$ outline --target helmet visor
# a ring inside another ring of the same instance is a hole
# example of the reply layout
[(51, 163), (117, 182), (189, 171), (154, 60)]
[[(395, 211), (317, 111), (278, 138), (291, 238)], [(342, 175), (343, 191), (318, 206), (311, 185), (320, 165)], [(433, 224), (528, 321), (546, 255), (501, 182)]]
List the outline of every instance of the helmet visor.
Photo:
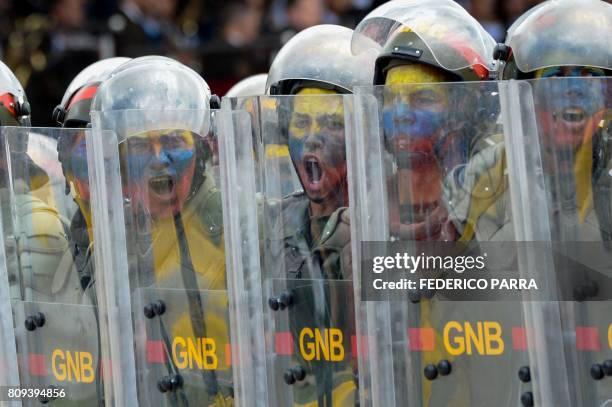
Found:
[(540, 69), (556, 66), (589, 66), (612, 70), (612, 49), (609, 42), (612, 32), (612, 6), (603, 1), (595, 0), (572, 0), (568, 1), (550, 1), (534, 8), (509, 28), (507, 43), (512, 49), (514, 58), (519, 71), (530, 72)]
[[(387, 48), (397, 34), (403, 31), (410, 31), (415, 33), (429, 50), (440, 67), (450, 71), (457, 71), (479, 64), (490, 70), (493, 63), (492, 55), (495, 45), (495, 41), (474, 18), (469, 15), (466, 10), (453, 1), (449, 0), (399, 0), (386, 3), (373, 11), (356, 27), (351, 43), (352, 52), (358, 54), (369, 48), (380, 50)], [(450, 47), (456, 52), (448, 52)]]

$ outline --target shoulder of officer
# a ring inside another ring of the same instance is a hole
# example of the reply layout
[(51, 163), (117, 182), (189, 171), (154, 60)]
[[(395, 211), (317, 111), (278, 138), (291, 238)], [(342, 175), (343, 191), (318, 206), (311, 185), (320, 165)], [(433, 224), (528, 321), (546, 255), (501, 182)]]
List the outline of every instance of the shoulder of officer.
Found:
[(503, 134), (499, 133), (498, 133), (477, 137), (477, 139), (471, 147), (471, 156), (477, 155), (484, 151), (497, 151), (501, 148), (503, 148), (504, 143), (504, 138)]
[(289, 216), (288, 212), (303, 212), (307, 207), (309, 203), (308, 197), (306, 195), (303, 191), (299, 191), (290, 194), (283, 197), (280, 203), (281, 204), (283, 213), (287, 215), (284, 216)]
[(306, 193), (302, 190), (300, 190), (291, 193), (283, 197), (283, 202), (287, 202), (290, 203), (294, 201), (302, 201), (303, 199), (307, 199)]
[(282, 220), (283, 236), (285, 239), (294, 237), (297, 235), (303, 235), (309, 224), (308, 207), (309, 203), (309, 199), (303, 191), (298, 191), (284, 197), (281, 202), (282, 210)]
[[(30, 221), (22, 221), (20, 225), (28, 227), (28, 230), (22, 230), (21, 233), (26, 233), (28, 238), (39, 237), (47, 237), (56, 238), (56, 242), (62, 250), (66, 248), (67, 243), (64, 224), (58, 211), (33, 195), (26, 195), (18, 194), (15, 198), (19, 218), (24, 219), (30, 216)], [(50, 245), (55, 246), (52, 240), (45, 239), (45, 245), (48, 249)]]
[(342, 250), (350, 241), (350, 224), (349, 207), (342, 207), (335, 210), (330, 217), (323, 231), (321, 242), (322, 246)]

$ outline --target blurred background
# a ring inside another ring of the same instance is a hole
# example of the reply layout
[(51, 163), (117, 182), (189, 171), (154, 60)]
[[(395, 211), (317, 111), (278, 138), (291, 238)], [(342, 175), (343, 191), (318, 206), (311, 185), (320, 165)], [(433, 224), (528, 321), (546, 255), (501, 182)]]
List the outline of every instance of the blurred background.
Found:
[[(221, 96), (237, 81), (253, 74), (266, 72), (277, 51), (297, 32), (313, 25), (324, 23), (340, 24), (352, 28), (372, 9), (386, 1), (379, 0), (111, 0), (0, 0), (0, 57), (16, 74), (26, 89), (32, 109), (32, 123), (38, 126), (52, 125), (51, 112), (60, 101), (68, 84), (83, 68), (99, 59), (115, 56), (135, 57), (152, 54), (166, 55), (177, 59), (201, 73), (215, 93)], [(527, 9), (541, 1), (535, 0), (456, 0), (463, 6), (499, 41), (503, 41), (506, 28)]]

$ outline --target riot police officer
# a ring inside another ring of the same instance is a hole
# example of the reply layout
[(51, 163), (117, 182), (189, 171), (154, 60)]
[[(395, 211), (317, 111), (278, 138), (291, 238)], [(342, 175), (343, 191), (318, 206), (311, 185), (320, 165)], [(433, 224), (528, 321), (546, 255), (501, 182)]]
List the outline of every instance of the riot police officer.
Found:
[[(273, 380), (268, 388), (275, 403), (285, 405), (354, 405), (357, 401), (357, 369), (356, 356), (351, 350), (352, 339), (356, 338), (353, 295), (346, 151), (345, 102), (344, 95), (350, 95), (356, 86), (369, 84), (373, 73), (374, 53), (368, 52), (354, 56), (350, 50), (351, 29), (330, 25), (320, 25), (304, 30), (291, 39), (279, 52), (270, 68), (266, 88), (269, 97), (259, 97), (261, 138), (259, 159), (264, 179), (262, 235), (263, 283), (269, 306), (265, 317), (276, 322), (265, 326), (273, 328), (277, 338), (287, 337), (286, 350), (293, 349), (291, 353), (278, 352), (279, 343), (266, 351), (277, 354), (280, 363), (271, 366)], [(332, 334), (333, 355), (313, 351), (315, 337)], [(279, 195), (287, 181), (297, 178), (302, 189), (285, 196)], [(281, 165), (280, 157), (286, 157), (290, 165)]]
[[(88, 288), (93, 272), (93, 260), (91, 250), (92, 231), (89, 183), (87, 164), (85, 132), (69, 132), (62, 132), (58, 142), (58, 155), (66, 181), (66, 195), (70, 192), (72, 184), (75, 195), (75, 201), (80, 209), (71, 221), (70, 230), (71, 248), (75, 261), (76, 266), (83, 289)], [(87, 67), (76, 76), (66, 90), (61, 102), (54, 110), (52, 115), (54, 120), (63, 128), (87, 128), (91, 121), (90, 115), (91, 103), (99, 85), (116, 68), (130, 59), (118, 57), (99, 61)]]
[[(343, 225), (348, 223), (348, 193), (345, 144), (343, 98), (337, 95), (350, 94), (355, 86), (368, 84), (372, 71), (372, 54), (353, 56), (350, 52), (350, 31), (337, 26), (323, 25), (305, 30), (295, 37), (282, 48), (271, 66), (266, 87), (268, 93), (273, 96), (291, 95), (297, 97), (278, 100), (291, 100), (293, 104), (283, 111), (288, 125), (286, 142), (292, 163), (304, 190), (282, 200), (285, 210), (294, 214), (294, 224), (288, 225), (293, 230), (287, 230), (287, 240), (291, 235), (296, 241), (290, 246), (308, 247), (311, 252), (321, 251), (322, 277), (350, 279), (351, 268), (343, 263), (351, 258), (341, 249), (348, 249), (349, 230)], [(296, 258), (296, 264), (287, 265), (290, 274), (299, 278), (313, 278), (313, 271)], [(325, 46), (317, 43), (327, 36), (329, 40)], [(307, 97), (311, 95), (331, 95), (328, 97)], [(309, 55), (306, 60), (300, 59), (300, 55)], [(334, 244), (326, 249), (326, 242)], [(305, 235), (295, 235), (299, 231)]]
[[(356, 27), (352, 45), (354, 53), (370, 48), (379, 50), (372, 87), (360, 90), (366, 96), (355, 102), (360, 105), (356, 128), (363, 129), (358, 139), (365, 147), (351, 157), (363, 179), (353, 178), (356, 185), (352, 190), (360, 192), (357, 211), (365, 221), (372, 219), (366, 228), (355, 228), (358, 241), (384, 240), (410, 255), (440, 255), (431, 250), (451, 249), (442, 256), (466, 255), (466, 243), (497, 231), (498, 217), (505, 214), (495, 209), (505, 207), (498, 184), (492, 184), (489, 172), (476, 179), (477, 185), (470, 184), (471, 168), (482, 150), (500, 150), (502, 140), (498, 84), (490, 80), (496, 72), (492, 55), (496, 43), (479, 23), (453, 0), (423, 1), (398, 0), (384, 4), (373, 11)], [(393, 357), (379, 357), (363, 380), (367, 391), (377, 395), (380, 405), (459, 406), (518, 402), (519, 381), (511, 382), (522, 357), (507, 349), (497, 354), (494, 366), (481, 359), (471, 347), (468, 353), (458, 345), (460, 335), (495, 315), (505, 326), (520, 325), (520, 310), (509, 315), (500, 304), (471, 302), (468, 292), (425, 290), (418, 286), (413, 290), (388, 290), (373, 303), (364, 304), (370, 354), (392, 351)], [(487, 223), (475, 224), (470, 213), (479, 207), (492, 211)], [(438, 281), (458, 276), (453, 269), (421, 277)], [(373, 282), (364, 278), (360, 286), (366, 287)], [(373, 294), (365, 289), (362, 300)]]
[[(12, 305), (15, 321), (15, 334), (20, 365), (21, 384), (45, 389), (62, 386), (72, 402), (91, 405), (103, 403), (102, 391), (96, 372), (97, 363), (100, 354), (95, 335), (83, 335), (83, 332), (97, 332), (96, 319), (91, 300), (84, 294), (74, 269), (68, 241), (69, 227), (66, 219), (71, 217), (73, 208), (62, 192), (64, 183), (59, 164), (53, 155), (59, 131), (55, 129), (40, 129), (27, 127), (28, 106), (23, 92), (13, 76), (10, 90), (2, 96), (6, 117), (2, 125), (18, 125), (22, 127), (2, 127), (3, 145), (7, 155), (3, 161), (3, 200), (3, 225), (7, 242), (9, 275), (13, 277)], [(64, 376), (55, 368), (68, 368), (65, 361), (76, 353), (85, 355), (78, 380), (68, 380), (68, 370)], [(52, 395), (46, 394), (39, 399), (49, 401)], [(46, 365), (51, 367), (49, 374), (43, 374)]]
[[(93, 100), (93, 130), (96, 138), (112, 133), (118, 140), (125, 223), (112, 232), (126, 236), (129, 272), (122, 286), (130, 291), (130, 302), (121, 304), (123, 311), (135, 319), (133, 337), (134, 343), (126, 343), (135, 359), (136, 383), (126, 382), (121, 385), (137, 389), (139, 403), (157, 403), (164, 400), (172, 405), (191, 405), (202, 403), (224, 405), (231, 402), (231, 367), (229, 363), (229, 334), (221, 198), (220, 192), (205, 168), (212, 152), (205, 140), (215, 123), (211, 123), (211, 94), (207, 84), (198, 74), (181, 64), (168, 58), (151, 56), (135, 59), (120, 66), (100, 86)], [(101, 271), (111, 277), (117, 272), (112, 266)]]
[[(478, 114), (493, 116), (499, 104), (491, 103), (490, 111), (485, 111), (486, 101), (468, 86), (434, 85), (441, 83), (484, 81), (492, 77), (493, 63), (491, 54), (495, 44), (491, 36), (455, 2), (439, 1), (434, 4), (426, 2), (399, 2), (384, 4), (369, 15), (357, 27), (352, 46), (358, 49), (376, 45), (382, 49), (376, 63), (374, 85), (386, 85), (382, 110), (385, 146), (395, 159), (396, 175), (389, 185), (390, 200), (396, 203), (389, 208), (392, 233), (402, 239), (430, 240), (434, 239), (451, 240), (459, 239), (465, 226), (453, 222), (457, 209), (457, 194), (453, 194), (453, 209), (444, 206), (445, 180), (450, 172), (461, 170), (469, 157), (481, 146), (475, 145), (477, 125), (484, 124), (484, 118), (478, 122)], [(461, 105), (467, 108), (458, 111), (454, 108)]]
[[(507, 154), (515, 157), (510, 163), (522, 162), (522, 169), (510, 166), (508, 171), (522, 187), (517, 198), (521, 206), (512, 216), (519, 240), (536, 241), (533, 256), (537, 263), (523, 269), (524, 275), (537, 275), (549, 285), (539, 298), (545, 301), (541, 307), (530, 301), (527, 315), (542, 323), (532, 323), (535, 337), (559, 337), (544, 349), (536, 346), (535, 368), (540, 372), (533, 393), (525, 395), (523, 402), (556, 405), (605, 405), (612, 397), (610, 386), (605, 384), (604, 366), (609, 363), (609, 353), (594, 345), (586, 352), (581, 331), (583, 326), (589, 326), (594, 333), (607, 331), (611, 321), (607, 313), (612, 295), (609, 265), (612, 257), (610, 251), (611, 230), (610, 185), (610, 75), (612, 71), (612, 52), (607, 40), (612, 35), (612, 5), (598, 0), (571, 1), (545, 1), (528, 11), (510, 27), (505, 44), (498, 46), (496, 54), (505, 64), (502, 77), (506, 79), (522, 79), (526, 82), (510, 82), (507, 86), (515, 104), (509, 121), (522, 124), (515, 127), (515, 143), (506, 143)], [(552, 256), (542, 249), (541, 240), (556, 249)]]

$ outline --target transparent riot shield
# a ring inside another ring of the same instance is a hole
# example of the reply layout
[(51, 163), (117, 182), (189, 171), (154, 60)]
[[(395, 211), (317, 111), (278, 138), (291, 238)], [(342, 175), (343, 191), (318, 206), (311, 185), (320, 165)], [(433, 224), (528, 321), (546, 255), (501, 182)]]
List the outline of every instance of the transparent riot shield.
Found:
[(528, 252), (526, 261), (522, 263), (523, 273), (538, 271), (549, 281), (549, 290), (555, 294), (555, 301), (529, 302), (526, 309), (536, 325), (546, 334), (546, 338), (534, 347), (533, 358), (542, 386), (536, 394), (535, 405), (612, 406), (612, 335), (611, 305), (612, 295), (612, 257), (611, 162), (610, 111), (612, 82), (607, 77), (560, 77), (507, 83), (506, 88), (505, 109), (514, 142), (508, 150), (509, 171), (515, 175), (513, 186), (515, 190), (513, 205), (517, 235), (520, 240), (534, 242), (533, 246), (550, 245), (552, 255)]
[(102, 377), (101, 335), (97, 297), (93, 284), (93, 262), (90, 257), (92, 237), (91, 220), (89, 208), (90, 193), (87, 162), (86, 133), (83, 129), (66, 129), (3, 127), (0, 131), (3, 174), (1, 196), (3, 232), (12, 316), (17, 354), (18, 368), (10, 373), (19, 377), (22, 388), (33, 389), (28, 393), (21, 393), (22, 405), (38, 405), (42, 402), (60, 406), (84, 405), (93, 406), (103, 405), (105, 382)]
[(232, 350), (235, 365), (239, 366), (234, 372), (234, 400), (237, 405), (258, 405), (265, 402), (267, 396), (265, 354), (265, 342), (263, 334), (263, 323), (261, 277), (257, 215), (257, 182), (261, 181), (261, 177), (257, 176), (254, 146), (258, 138), (254, 137), (255, 128), (252, 122), (253, 112), (237, 111), (230, 114), (234, 119), (225, 121), (222, 133), (228, 137), (221, 137), (219, 141), (220, 163), (223, 167), (222, 172), (223, 208), (228, 276), (228, 289), (230, 300), (230, 311)]
[[(260, 137), (253, 146), (259, 180), (255, 185), (259, 188), (251, 199), (257, 204), (259, 266), (259, 281), (253, 281), (253, 270), (244, 268), (242, 280), (250, 283), (242, 289), (253, 305), (249, 316), (255, 322), (243, 328), (249, 330), (252, 343), (257, 338), (265, 338), (263, 358), (258, 355), (251, 356), (255, 378), (254, 386), (260, 388), (255, 405), (295, 406), (302, 405), (331, 406), (353, 406), (358, 404), (356, 338), (353, 307), (352, 267), (350, 263), (350, 240), (346, 170), (344, 111), (344, 97), (340, 95), (296, 95), (298, 96), (262, 97), (227, 101), (232, 108), (248, 105), (254, 106)], [(231, 240), (242, 242), (246, 236), (244, 232)], [(250, 377), (252, 373), (241, 369), (239, 373)]]
[[(272, 192), (269, 188), (276, 188), (274, 195), (284, 196), (302, 189), (301, 184), (291, 162), (287, 145), (280, 139), (273, 139), (271, 135), (263, 145), (263, 134), (279, 134), (279, 130), (275, 127), (278, 123), (270, 122), (263, 123), (259, 118), (267, 111), (276, 110), (277, 101), (273, 98), (237, 97), (237, 98), (223, 98), (223, 108), (227, 110), (243, 110), (249, 114), (251, 125), (251, 143), (249, 143), (253, 148), (255, 170), (258, 175), (254, 178), (257, 183), (255, 187), (257, 192), (261, 193), (265, 187), (261, 183), (268, 179), (268, 193)], [(241, 144), (245, 145), (246, 139)], [(266, 165), (262, 165), (265, 159)]]
[(111, 361), (114, 376), (121, 375), (123, 381), (115, 386), (115, 397), (128, 403), (152, 406), (230, 405), (233, 398), (232, 360), (221, 190), (207, 167), (215, 148), (210, 141), (222, 137), (227, 129), (248, 129), (248, 116), (242, 115), (244, 123), (223, 124), (225, 114), (216, 111), (209, 122), (210, 111), (132, 111), (95, 112), (94, 127), (95, 176), (104, 174), (103, 167), (116, 165), (121, 169), (120, 179), (99, 179), (97, 195), (110, 201), (108, 209), (100, 208), (101, 229), (99, 239), (104, 242), (98, 260), (103, 271), (103, 285), (108, 308), (109, 330), (121, 334), (120, 338), (111, 338)]
[[(363, 332), (359, 364), (360, 387), (374, 406), (468, 406), (519, 405), (531, 390), (527, 336), (523, 321), (520, 295), (503, 302), (495, 293), (476, 295), (460, 286), (456, 291), (417, 287), (381, 288), (374, 275), (382, 281), (391, 274), (375, 274), (366, 265), (367, 256), (389, 256), (399, 254), (424, 258), (430, 256), (423, 248), (438, 243), (456, 250), (455, 254), (470, 254), (469, 250), (489, 251), (486, 267), (491, 269), (500, 258), (516, 260), (511, 212), (498, 84), (492, 82), (409, 84), (359, 88), (352, 102), (348, 153), (352, 224), (354, 277), (358, 332)], [(450, 269), (446, 274), (433, 274), (432, 280), (473, 277), (468, 273)]]
[[(20, 383), (16, 349), (16, 342), (14, 333), (10, 293), (10, 289), (6, 263), (4, 239), (4, 234), (0, 240), (0, 342), (0, 385), (4, 388), (10, 386), (18, 387)], [(17, 400), (11, 401), (3, 400), (9, 406), (19, 406), (21, 403)], [(0, 230), (4, 230), (1, 226)]]

